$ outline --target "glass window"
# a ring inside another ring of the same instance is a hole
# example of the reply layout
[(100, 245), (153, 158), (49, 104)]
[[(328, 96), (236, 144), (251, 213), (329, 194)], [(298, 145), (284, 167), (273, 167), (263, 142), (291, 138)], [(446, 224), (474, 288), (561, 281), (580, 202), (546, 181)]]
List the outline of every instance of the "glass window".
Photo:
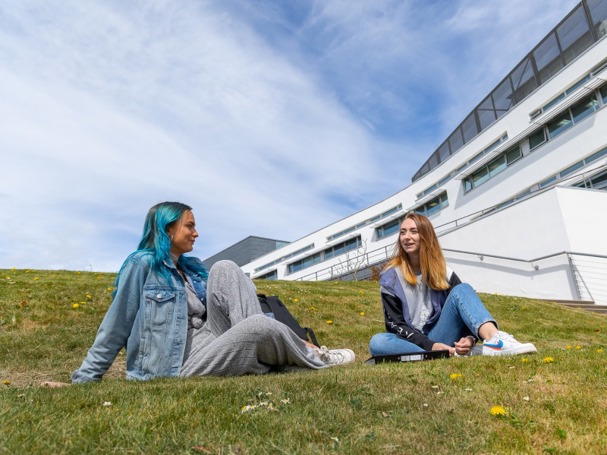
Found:
[(333, 252), (335, 256), (340, 255), (346, 252), (345, 243), (341, 243), (333, 247)]
[(428, 162), (430, 169), (433, 169), (438, 166), (439, 162), (438, 154), (439, 153), (435, 152), (429, 157)]
[(496, 209), (499, 210), (514, 203), (514, 199), (510, 199), (510, 200), (505, 201), (501, 203), (496, 206)]
[(462, 123), (462, 128), (464, 140), (465, 143), (469, 142), (473, 138), (477, 135), (479, 131), (476, 120), (475, 111), (473, 111)]
[(528, 189), (523, 192), (515, 196), (514, 200), (517, 201), (522, 199), (527, 196), (531, 194), (531, 190), (529, 189)]
[(289, 273), (293, 273), (298, 271), (302, 269), (302, 261), (297, 261), (293, 263), (288, 265), (288, 267)]
[(572, 120), (569, 111), (567, 111), (548, 124), (548, 127), (550, 138), (554, 138), (556, 137), (567, 129), (572, 125)]
[(358, 240), (358, 238), (354, 238), (356, 239), (352, 239), (345, 244), (346, 251), (351, 251), (359, 247)]
[(511, 74), (511, 78), (514, 89), (514, 93), (515, 103), (518, 103), (534, 90), (538, 86), (531, 62), (531, 58), (527, 57), (515, 68)]
[(505, 155), (501, 155), (498, 159), (494, 160), (488, 164), (487, 169), (488, 167), (489, 176), (492, 177), (500, 173), (504, 170), (505, 170), (507, 166), (506, 159)]
[(468, 161), (468, 165), (471, 165), (478, 161), (478, 160), (484, 156), (484, 151), (481, 152), (477, 154)]
[(274, 270), (258, 277), (256, 279), (275, 280), (277, 279), (277, 272), (278, 271)]
[(488, 96), (478, 107), (476, 111), (478, 116), (481, 131), (485, 129), (496, 120), (496, 115), (494, 110), (492, 97)]
[(381, 216), (382, 218), (385, 217), (392, 215), (394, 213), (395, 213), (402, 208), (402, 204), (399, 204), (399, 205), (392, 208), (382, 213)]
[(560, 177), (563, 178), (577, 170), (583, 167), (583, 161), (580, 161), (560, 172)]
[(595, 112), (598, 108), (598, 102), (594, 94), (583, 100), (572, 107), (571, 110), (574, 122), (578, 122)]
[(605, 148), (601, 150), (588, 157), (584, 160), (586, 164), (588, 164), (606, 155), (607, 155), (607, 148)]
[(562, 50), (565, 63), (569, 63), (578, 56), (593, 43), (592, 37), (584, 10), (582, 5), (580, 4), (569, 17), (566, 18), (564, 22), (560, 24), (556, 31)]
[(463, 183), (464, 183), (464, 192), (466, 192), (470, 191), (473, 187), (471, 178), (466, 178)]
[(549, 185), (557, 180), (557, 176), (555, 174), (547, 179), (541, 182), (540, 182), (538, 186), (541, 188), (543, 188)]
[(444, 162), (450, 155), (449, 145), (447, 141), (446, 141), (439, 147), (438, 152), (440, 158), (440, 162)]
[(597, 37), (599, 38), (607, 34), (607, 2), (603, 0), (587, 0), (588, 9), (589, 9), (592, 20), (592, 23), (596, 33)]
[(533, 133), (529, 136), (529, 145), (531, 151), (546, 141), (545, 131), (542, 127), (541, 129)]
[(423, 213), (427, 217), (439, 211), (442, 207), (442, 206), (435, 202), (434, 204), (430, 206), (430, 205), (425, 206), (425, 210), (426, 209)]
[(590, 187), (594, 189), (607, 189), (607, 172), (603, 172), (603, 173), (593, 177), (592, 178), (589, 183), (590, 183)]
[(517, 160), (522, 156), (521, 152), (520, 147), (516, 146), (505, 153), (506, 159), (507, 164), (509, 165), (516, 161)]
[(522, 157), (522, 153), (520, 148), (518, 145), (503, 153), (486, 165), (476, 171), (464, 180), (464, 192), (470, 191), (472, 188), (476, 188), (484, 183), (489, 179), (502, 172), (515, 161)]
[(471, 177), (473, 181), (473, 185), (475, 188), (481, 185), (489, 179), (489, 173), (487, 167), (485, 166), (474, 173)]
[(400, 224), (400, 220), (398, 219), (390, 222), (385, 225), (381, 226), (377, 228), (377, 235), (378, 239), (380, 239), (384, 237), (386, 237), (394, 233), (399, 231)]
[(432, 214), (437, 212), (448, 205), (448, 198), (446, 192), (442, 192), (440, 195), (432, 199), (426, 203), (412, 210), (418, 213), (424, 214), (425, 216), (429, 216)]
[(512, 88), (510, 78), (506, 77), (494, 91), (492, 94), (496, 113), (498, 119), (505, 114), (513, 105), (512, 98)]
[(452, 176), (453, 175), (449, 174), (447, 175), (441, 179), (438, 183), (439, 186), (444, 184), (450, 180), (451, 180)]
[(542, 111), (546, 111), (553, 106), (559, 102), (563, 99), (564, 99), (566, 95), (563, 93), (542, 107)]
[(449, 138), (450, 148), (452, 152), (453, 153), (454, 153), (462, 147), (464, 143), (463, 140), (460, 127), (459, 129), (458, 127), (452, 134)]
[(564, 66), (555, 34), (551, 32), (544, 40), (533, 52), (539, 74), (540, 83), (544, 83), (546, 81)]
[(607, 104), (607, 85), (606, 85), (600, 88), (600, 94), (604, 105)]
[(302, 267), (305, 268), (309, 267), (316, 264), (320, 262), (320, 252), (315, 254), (307, 257), (303, 259), (303, 263)]
[(580, 87), (590, 79), (590, 75), (588, 75), (584, 77), (584, 78), (577, 82), (566, 90), (565, 89), (565, 93), (561, 96), (569, 95), (574, 92), (574, 91)]

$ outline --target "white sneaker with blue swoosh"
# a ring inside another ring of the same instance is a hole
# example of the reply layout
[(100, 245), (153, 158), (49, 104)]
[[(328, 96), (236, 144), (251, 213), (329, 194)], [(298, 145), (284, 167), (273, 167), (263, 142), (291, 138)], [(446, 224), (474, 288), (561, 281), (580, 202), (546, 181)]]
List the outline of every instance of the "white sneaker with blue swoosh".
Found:
[(482, 355), (495, 356), (512, 355), (534, 353), (538, 351), (532, 343), (520, 343), (511, 335), (502, 331), (498, 331), (491, 339), (484, 342), (482, 348)]

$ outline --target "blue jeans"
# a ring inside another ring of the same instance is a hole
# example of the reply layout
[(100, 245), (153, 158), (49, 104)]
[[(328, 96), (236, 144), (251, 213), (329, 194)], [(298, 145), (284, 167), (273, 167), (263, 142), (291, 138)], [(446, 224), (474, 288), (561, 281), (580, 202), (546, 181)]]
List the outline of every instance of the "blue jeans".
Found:
[[(470, 285), (462, 283), (452, 289), (447, 299), (437, 322), (426, 335), (435, 342), (440, 342), (452, 346), (461, 339), (466, 328), (477, 337), (480, 326), (487, 322), (493, 322), (497, 328), (497, 324)], [(369, 349), (372, 356), (391, 355), (423, 351), (424, 349), (392, 333), (380, 333), (373, 336), (370, 342)]]

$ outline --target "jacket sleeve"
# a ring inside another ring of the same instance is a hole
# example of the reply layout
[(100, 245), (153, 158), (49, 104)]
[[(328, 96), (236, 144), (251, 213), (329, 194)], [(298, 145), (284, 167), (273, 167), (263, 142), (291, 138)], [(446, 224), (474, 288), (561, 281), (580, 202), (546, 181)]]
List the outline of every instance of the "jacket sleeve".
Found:
[(89, 350), (80, 368), (73, 372), (71, 378), (73, 383), (82, 383), (96, 381), (100, 381), (112, 364), (120, 350), (125, 346), (132, 329), (140, 304), (146, 273), (146, 268), (140, 259), (129, 258), (125, 263), (119, 275), (118, 287), (113, 300), (99, 328), (93, 344)]
[(460, 279), (456, 274), (457, 273), (453, 272), (452, 273), (448, 283), (450, 287), (449, 290), (449, 291), (454, 287), (462, 283)]
[(408, 325), (404, 318), (402, 310), (402, 303), (399, 298), (386, 292), (382, 292), (381, 296), (385, 319), (386, 330), (420, 347), (425, 350), (432, 350), (434, 341), (430, 340), (427, 336)]

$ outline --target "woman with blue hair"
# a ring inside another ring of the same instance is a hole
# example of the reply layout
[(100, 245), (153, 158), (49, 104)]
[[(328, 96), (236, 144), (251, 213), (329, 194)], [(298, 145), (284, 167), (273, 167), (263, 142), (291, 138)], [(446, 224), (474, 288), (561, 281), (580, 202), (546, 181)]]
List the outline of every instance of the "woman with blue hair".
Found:
[(191, 251), (198, 235), (191, 206), (176, 202), (163, 202), (149, 209), (145, 222), (143, 236), (137, 250), (128, 257), (119, 271), (112, 303), (100, 326), (95, 340), (81, 366), (72, 375), (72, 383), (100, 381), (122, 348), (126, 348), (126, 379), (146, 380), (162, 377), (183, 377), (208, 375), (225, 376), (266, 373), (273, 369), (290, 366), (318, 369), (354, 361), (354, 353), (348, 349), (329, 350), (324, 347), (320, 349), (302, 340), (286, 325), (263, 314), (252, 282), (232, 261), (219, 261), (208, 271), (199, 259), (183, 254)]

